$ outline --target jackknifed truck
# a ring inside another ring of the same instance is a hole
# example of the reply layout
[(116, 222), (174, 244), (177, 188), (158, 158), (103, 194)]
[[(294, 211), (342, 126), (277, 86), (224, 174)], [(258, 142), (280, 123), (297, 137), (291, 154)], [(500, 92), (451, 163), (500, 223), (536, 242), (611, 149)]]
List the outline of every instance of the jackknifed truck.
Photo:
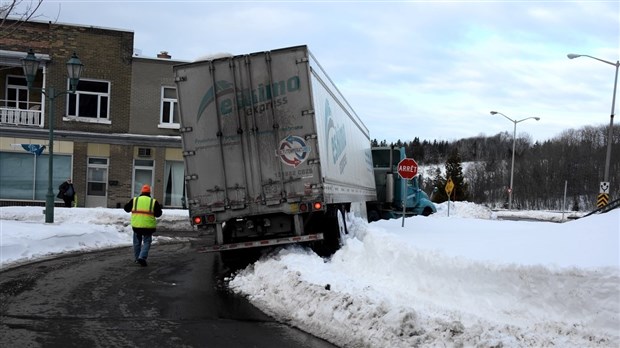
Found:
[[(387, 163), (383, 154), (385, 168), (374, 166), (369, 131), (305, 45), (254, 53), (208, 59), (174, 66), (180, 119), (188, 207), (192, 225), (212, 237), (213, 242), (204, 251), (223, 251), (296, 243), (311, 242), (317, 252), (329, 254), (338, 249), (342, 233), (346, 233), (345, 216), (349, 211), (368, 219), (370, 209), (372, 219), (392, 217), (385, 210), (400, 210), (402, 205), (377, 201), (376, 168), (380, 169), (381, 183), (390, 182), (391, 190), (402, 192), (399, 188), (394, 189), (394, 168), (399, 159), (388, 156), (395, 163)], [(408, 211), (413, 212), (426, 195), (417, 187), (417, 196), (408, 201)], [(390, 199), (401, 201), (403, 196), (389, 194)], [(414, 187), (410, 185), (407, 192), (411, 193)], [(386, 179), (389, 171), (393, 178)]]

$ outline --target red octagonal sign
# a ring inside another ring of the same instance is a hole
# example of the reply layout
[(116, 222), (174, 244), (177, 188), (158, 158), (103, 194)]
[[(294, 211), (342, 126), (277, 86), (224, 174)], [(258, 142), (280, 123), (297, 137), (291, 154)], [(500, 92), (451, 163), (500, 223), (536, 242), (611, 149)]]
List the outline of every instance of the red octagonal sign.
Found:
[(414, 178), (417, 174), (418, 169), (418, 165), (413, 158), (405, 158), (399, 162), (397, 169), (398, 173), (401, 177), (401, 178), (409, 180)]

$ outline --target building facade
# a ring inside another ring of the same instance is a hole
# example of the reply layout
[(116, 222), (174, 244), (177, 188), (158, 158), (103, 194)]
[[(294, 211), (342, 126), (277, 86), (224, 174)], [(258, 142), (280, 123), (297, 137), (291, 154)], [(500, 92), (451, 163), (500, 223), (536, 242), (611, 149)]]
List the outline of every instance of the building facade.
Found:
[[(163, 52), (158, 57), (148, 58), (134, 54), (134, 35), (132, 31), (77, 25), (31, 21), (20, 23), (10, 35), (1, 39), (0, 48), (0, 205), (44, 205), (48, 186), (49, 164), (53, 164), (52, 188), (55, 196), (59, 185), (68, 178), (72, 178), (76, 189), (78, 206), (118, 208), (139, 192), (143, 184), (151, 184), (153, 194), (166, 208), (182, 208), (184, 204), (184, 187), (183, 164), (176, 97), (172, 66), (179, 63)], [(75, 52), (85, 67), (75, 93), (67, 93), (69, 82), (65, 64)], [(31, 48), (42, 63), (32, 88), (28, 89), (21, 62)], [(49, 162), (50, 119), (53, 114), (53, 161)], [(63, 201), (56, 199), (58, 206)]]

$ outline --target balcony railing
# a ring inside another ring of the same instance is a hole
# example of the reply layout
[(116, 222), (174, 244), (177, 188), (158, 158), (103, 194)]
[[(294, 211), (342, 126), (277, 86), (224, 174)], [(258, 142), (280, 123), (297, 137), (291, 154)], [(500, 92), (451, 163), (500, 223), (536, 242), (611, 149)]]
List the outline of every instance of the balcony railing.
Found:
[(3, 106), (7, 105), (6, 101), (0, 100), (0, 124), (3, 125), (11, 124), (9, 125), (30, 126), (42, 126), (42, 120), (41, 103), (27, 103), (28, 108), (12, 107)]

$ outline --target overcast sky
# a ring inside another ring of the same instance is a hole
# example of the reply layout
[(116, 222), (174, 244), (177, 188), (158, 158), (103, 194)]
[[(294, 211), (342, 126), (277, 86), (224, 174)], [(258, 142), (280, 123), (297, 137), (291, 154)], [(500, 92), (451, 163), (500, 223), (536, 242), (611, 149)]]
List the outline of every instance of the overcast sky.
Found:
[(517, 135), (529, 134), (534, 141), (551, 139), (567, 129), (609, 124), (616, 67), (585, 57), (569, 60), (567, 53), (590, 55), (615, 63), (620, 57), (620, 1), (265, 1), (91, 1), (45, 0), (37, 19), (130, 30), (135, 33), (134, 47), (147, 56), (154, 56), (161, 51), (168, 51), (174, 59), (191, 60), (207, 54), (222, 53), (241, 54), (306, 44), (371, 131), (371, 138), (388, 141), (420, 139), (454, 140), (483, 134), (489, 136), (505, 131), (512, 133), (514, 124), (500, 115), (491, 116), (489, 111), (496, 110), (515, 120), (536, 116), (542, 118), (539, 122), (528, 120), (517, 124)]

